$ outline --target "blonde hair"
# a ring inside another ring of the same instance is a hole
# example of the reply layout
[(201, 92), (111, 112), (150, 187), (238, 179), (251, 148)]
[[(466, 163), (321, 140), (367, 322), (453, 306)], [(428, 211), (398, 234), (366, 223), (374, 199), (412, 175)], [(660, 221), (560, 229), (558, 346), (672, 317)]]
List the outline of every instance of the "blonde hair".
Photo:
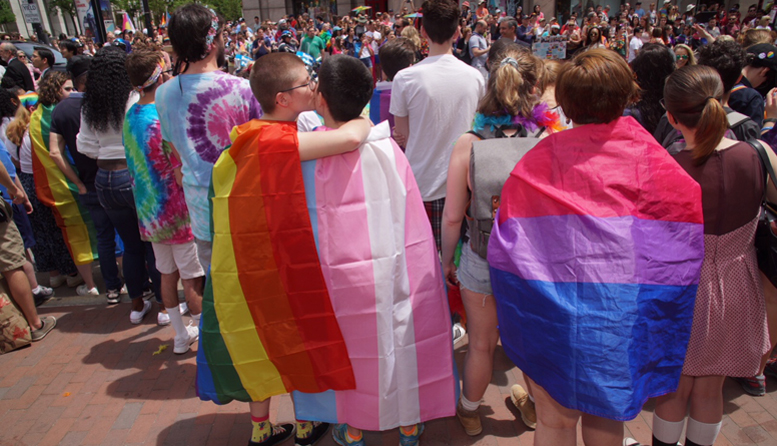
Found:
[(24, 136), (28, 128), (30, 121), (30, 113), (25, 107), (20, 105), (16, 112), (13, 120), (8, 125), (6, 129), (6, 135), (11, 142), (20, 147)]
[(696, 59), (693, 51), (688, 45), (682, 44), (678, 44), (674, 46), (675, 54), (677, 49), (681, 49), (685, 50), (688, 54), (688, 61), (686, 65), (696, 65)]
[(728, 128), (727, 114), (719, 101), (723, 94), (723, 84), (717, 71), (712, 68), (702, 65), (684, 66), (667, 77), (664, 89), (664, 98), (666, 109), (677, 121), (693, 130), (695, 134), (695, 146), (692, 153), (697, 164), (703, 164), (715, 150)]
[(746, 49), (751, 46), (762, 43), (766, 43), (771, 44), (774, 40), (773, 36), (771, 31), (767, 29), (748, 29), (743, 35), (742, 46)]
[(515, 116), (531, 117), (533, 109), (539, 102), (542, 93), (540, 84), (545, 74), (545, 69), (541, 59), (516, 45), (505, 48), (493, 60), (489, 60), (490, 72), (487, 91), (479, 105), (478, 111), (485, 115), (494, 115), (507, 114)]
[(401, 36), (406, 38), (412, 42), (416, 50), (420, 50), (421, 46), (421, 38), (418, 30), (411, 26), (405, 26), (401, 32)]

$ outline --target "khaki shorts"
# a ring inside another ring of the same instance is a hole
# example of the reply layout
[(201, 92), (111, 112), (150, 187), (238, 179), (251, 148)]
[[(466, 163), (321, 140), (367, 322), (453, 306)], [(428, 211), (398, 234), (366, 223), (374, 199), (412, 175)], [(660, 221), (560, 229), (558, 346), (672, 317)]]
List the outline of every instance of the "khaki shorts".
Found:
[(209, 271), (211, 263), (212, 251), (212, 242), (199, 239), (195, 237), (195, 242), (197, 246), (197, 254), (201, 265), (203, 269), (206, 273)]
[(0, 272), (8, 272), (23, 267), (27, 260), (25, 256), (25, 251), (22, 238), (12, 218), (13, 214), (13, 209), (4, 199), (0, 198), (8, 219), (8, 221), (0, 223)]
[(198, 259), (197, 246), (194, 241), (181, 244), (168, 244), (152, 243), (155, 257), (157, 270), (162, 274), (172, 274), (179, 270), (180, 278), (185, 280), (199, 278), (205, 275)]

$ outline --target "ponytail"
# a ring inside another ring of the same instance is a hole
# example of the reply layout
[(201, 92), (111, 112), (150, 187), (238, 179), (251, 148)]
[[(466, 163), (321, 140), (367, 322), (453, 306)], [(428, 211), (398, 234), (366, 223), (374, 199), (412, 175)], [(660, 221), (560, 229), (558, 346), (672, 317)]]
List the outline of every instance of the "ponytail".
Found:
[(538, 104), (542, 93), (541, 84), (545, 70), (541, 60), (535, 56), (519, 48), (506, 48), (499, 55), (489, 62), (491, 67), (487, 91), (478, 108), (478, 112), (485, 115), (505, 115), (531, 117), (534, 107)]
[(709, 97), (706, 101), (697, 125), (695, 129), (695, 146), (692, 153), (695, 161), (697, 165), (703, 164), (714, 151), (724, 136), (728, 128), (728, 121), (726, 112), (720, 102), (714, 98)]

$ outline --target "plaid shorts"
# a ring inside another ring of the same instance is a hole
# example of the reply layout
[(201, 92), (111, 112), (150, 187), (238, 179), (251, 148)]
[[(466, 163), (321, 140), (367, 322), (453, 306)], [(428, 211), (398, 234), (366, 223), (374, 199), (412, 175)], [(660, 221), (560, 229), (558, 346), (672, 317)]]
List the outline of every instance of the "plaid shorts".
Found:
[(440, 199), (428, 202), (424, 202), (426, 212), (431, 224), (438, 252), (441, 250), (441, 225), (445, 201), (444, 197)]

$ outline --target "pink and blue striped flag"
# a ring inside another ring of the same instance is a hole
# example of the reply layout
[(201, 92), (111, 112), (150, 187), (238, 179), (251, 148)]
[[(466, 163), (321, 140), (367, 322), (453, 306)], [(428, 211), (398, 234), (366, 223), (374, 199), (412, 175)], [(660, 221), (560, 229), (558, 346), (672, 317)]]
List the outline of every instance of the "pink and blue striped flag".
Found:
[(356, 389), (318, 393), (293, 392), (297, 419), (345, 423), (365, 430), (384, 430), (453, 415), (456, 407), (458, 383), (454, 366), (450, 315), (434, 239), (418, 188), (408, 161), (390, 137), (389, 125), (385, 122), (374, 127), (366, 143), (356, 151), (303, 163), (302, 168), (308, 209), (322, 269), (337, 320), (348, 350), (356, 382)]
[(590, 124), (548, 136), (520, 160), (503, 188), (500, 207), (488, 248), (493, 290), (497, 301), (500, 333), (504, 348), (515, 364), (563, 406), (610, 419), (623, 420), (635, 418), (648, 398), (672, 392), (677, 388), (690, 334), (696, 292), (704, 253), (703, 224), (700, 187), (638, 123), (629, 117), (606, 124)]

